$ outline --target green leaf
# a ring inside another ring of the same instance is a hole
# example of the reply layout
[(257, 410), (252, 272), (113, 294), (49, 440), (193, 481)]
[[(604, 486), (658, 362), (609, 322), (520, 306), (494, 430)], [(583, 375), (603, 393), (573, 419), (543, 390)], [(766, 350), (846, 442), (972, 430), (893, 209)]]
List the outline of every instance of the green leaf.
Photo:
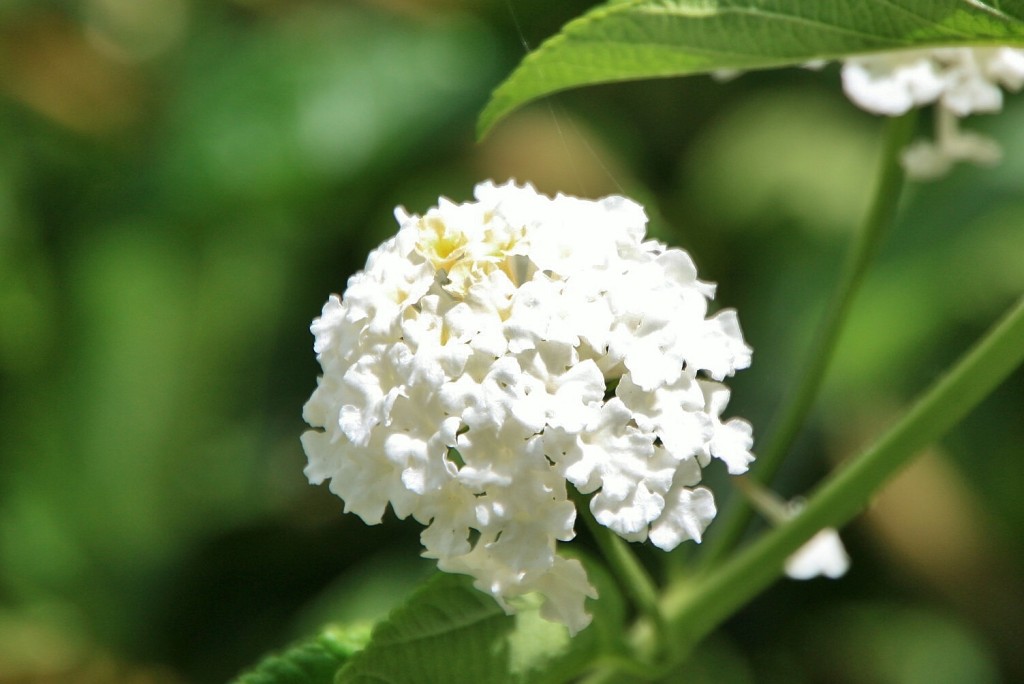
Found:
[(529, 595), (517, 601), (518, 613), (506, 616), (492, 597), (473, 588), (470, 578), (459, 575), (438, 575), (374, 630), (370, 643), (339, 672), (336, 684), (448, 684), (452, 682), (485, 682), (489, 684), (554, 684), (566, 681), (579, 674), (599, 656), (614, 649), (623, 632), (623, 604), (612, 581), (602, 569), (592, 564), (586, 564), (588, 574), (600, 592), (600, 600), (588, 602), (588, 608), (594, 615), (594, 622), (574, 638), (570, 638), (564, 626), (546, 621), (539, 615), (540, 597)]
[(313, 639), (299, 643), (281, 653), (268, 656), (252, 669), (235, 679), (233, 684), (332, 684), (339, 669), (358, 651), (366, 645), (370, 635), (370, 625), (360, 625), (348, 627), (334, 626), (327, 628)]
[(584, 85), (658, 77), (680, 76), (725, 69), (748, 70), (770, 68), (875, 51), (942, 45), (1024, 45), (1024, 3), (1020, 0), (741, 0), (627, 0), (605, 4), (572, 21), (523, 60), (513, 74), (495, 90), (478, 123), (478, 136), (483, 137), (497, 121), (526, 102), (555, 92)]

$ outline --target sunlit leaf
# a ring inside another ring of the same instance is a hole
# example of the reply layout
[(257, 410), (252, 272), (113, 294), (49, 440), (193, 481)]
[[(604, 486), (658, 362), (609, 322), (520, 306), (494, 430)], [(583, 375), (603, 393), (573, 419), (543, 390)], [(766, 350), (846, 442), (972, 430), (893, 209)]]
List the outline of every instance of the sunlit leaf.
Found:
[(365, 644), (369, 637), (369, 627), (360, 626), (345, 628), (332, 626), (310, 640), (299, 643), (281, 653), (268, 656), (251, 670), (234, 680), (233, 684), (332, 684), (337, 672), (351, 656)]
[(555, 92), (584, 85), (647, 78), (687, 75), (722, 70), (749, 70), (800, 64), (852, 54), (919, 46), (1024, 44), (1024, 2), (1016, 0), (982, 2), (977, 0), (687, 0), (638, 0), (606, 4), (567, 24), (562, 31), (525, 58), (515, 72), (496, 89), (479, 120), (478, 131), (481, 136), (508, 113), (527, 102)]
[(623, 614), (622, 600), (610, 580), (596, 566), (588, 565), (588, 573), (602, 597), (596, 601), (588, 601), (587, 607), (594, 615), (594, 623), (574, 638), (570, 638), (564, 626), (546, 621), (539, 616), (540, 598), (532, 595), (524, 597), (515, 616), (507, 616), (491, 597), (473, 588), (470, 578), (456, 575), (441, 575), (435, 578), (375, 630), (368, 646), (351, 660), (339, 674), (336, 684), (414, 684), (458, 682), (486, 682), (490, 684), (542, 684), (568, 681), (600, 655), (615, 647), (609, 642), (621, 633)]

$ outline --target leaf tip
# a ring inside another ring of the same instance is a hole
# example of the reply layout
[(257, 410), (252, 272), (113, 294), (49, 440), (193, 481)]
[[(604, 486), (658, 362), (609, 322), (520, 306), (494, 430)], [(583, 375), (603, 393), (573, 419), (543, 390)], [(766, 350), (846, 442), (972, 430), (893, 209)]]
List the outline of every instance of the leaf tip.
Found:
[(476, 127), (476, 142), (482, 143), (500, 120), (504, 119), (510, 111), (509, 107), (501, 103), (499, 96), (496, 90), (477, 118)]

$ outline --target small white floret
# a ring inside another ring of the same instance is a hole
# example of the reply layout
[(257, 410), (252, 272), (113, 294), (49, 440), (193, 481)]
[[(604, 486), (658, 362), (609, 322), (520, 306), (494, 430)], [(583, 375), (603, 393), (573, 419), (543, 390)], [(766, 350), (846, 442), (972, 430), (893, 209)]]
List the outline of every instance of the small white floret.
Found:
[(797, 580), (805, 580), (820, 576), (835, 579), (843, 576), (849, 568), (850, 559), (836, 530), (831, 528), (824, 528), (796, 552), (788, 558), (785, 564), (785, 572), (788, 577)]

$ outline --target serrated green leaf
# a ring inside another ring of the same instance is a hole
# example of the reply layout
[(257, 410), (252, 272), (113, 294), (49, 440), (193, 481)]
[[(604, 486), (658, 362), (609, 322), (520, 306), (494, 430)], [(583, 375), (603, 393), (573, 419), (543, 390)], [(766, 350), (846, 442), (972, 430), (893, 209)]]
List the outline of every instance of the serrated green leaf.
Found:
[(941, 45), (1024, 45), (1024, 2), (1018, 0), (755, 0), (635, 0), (605, 4), (572, 21), (522, 61), (512, 75), (495, 90), (477, 125), (481, 138), (505, 115), (527, 102), (555, 92), (584, 85), (648, 78), (687, 75), (725, 69), (748, 70), (785, 66), (867, 52)]
[(301, 642), (280, 653), (267, 656), (253, 668), (235, 679), (232, 684), (332, 684), (339, 669), (369, 641), (371, 630), (369, 624), (348, 627), (332, 626), (310, 640)]
[(467, 576), (440, 574), (374, 630), (370, 643), (339, 672), (337, 684), (449, 684), (454, 681), (493, 684), (553, 684), (566, 681), (582, 671), (599, 655), (615, 648), (610, 642), (621, 635), (624, 610), (622, 600), (612, 582), (599, 567), (589, 563), (586, 570), (602, 597), (596, 601), (588, 601), (588, 608), (594, 615), (594, 623), (572, 639), (564, 626), (546, 621), (539, 616), (540, 598), (535, 596), (523, 597), (515, 615), (507, 616), (491, 597), (475, 589)]

